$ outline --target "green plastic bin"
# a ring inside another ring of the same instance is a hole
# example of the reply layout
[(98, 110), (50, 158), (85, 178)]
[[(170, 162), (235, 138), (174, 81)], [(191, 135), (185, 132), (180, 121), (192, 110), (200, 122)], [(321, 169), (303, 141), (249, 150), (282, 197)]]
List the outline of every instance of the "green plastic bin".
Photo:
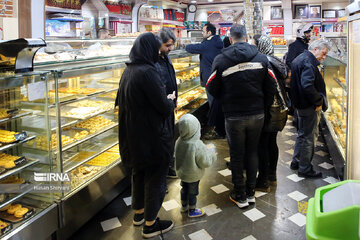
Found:
[(353, 182), (360, 183), (360, 181), (352, 180), (348, 180), (318, 188), (315, 192), (315, 196), (309, 200), (308, 207), (306, 222), (306, 234), (307, 240), (360, 240), (360, 231), (359, 227), (360, 217), (360, 205), (354, 205), (337, 210), (329, 212), (323, 212), (323, 195), (327, 192), (346, 183)]

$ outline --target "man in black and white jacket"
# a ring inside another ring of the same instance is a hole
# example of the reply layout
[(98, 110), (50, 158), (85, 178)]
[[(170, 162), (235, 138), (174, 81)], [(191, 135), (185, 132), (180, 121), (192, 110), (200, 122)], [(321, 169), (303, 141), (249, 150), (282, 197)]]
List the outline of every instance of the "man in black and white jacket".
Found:
[[(255, 202), (254, 192), (258, 163), (258, 145), (261, 132), (264, 122), (264, 113), (272, 105), (275, 92), (276, 91), (274, 75), (270, 68), (267, 57), (263, 54), (259, 53), (256, 47), (247, 43), (247, 35), (245, 26), (241, 25), (234, 25), (230, 31), (230, 38), (232, 45), (225, 49), (215, 59), (212, 66), (212, 73), (209, 78), (206, 87), (210, 94), (221, 100), (225, 119), (226, 132), (230, 149), (232, 178), (234, 185), (234, 189), (230, 195), (230, 199), (234, 202), (241, 208), (246, 207), (251, 203)], [(243, 170), (246, 165), (246, 183), (243, 175)]]

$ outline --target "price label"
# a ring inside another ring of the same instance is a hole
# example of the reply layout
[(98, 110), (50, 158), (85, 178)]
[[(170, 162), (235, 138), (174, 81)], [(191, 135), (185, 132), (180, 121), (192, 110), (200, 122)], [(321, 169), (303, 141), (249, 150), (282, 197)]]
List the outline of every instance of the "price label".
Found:
[(27, 133), (24, 131), (20, 133), (14, 135), (16, 140), (17, 141), (21, 141), (27, 138)]
[(26, 158), (24, 157), (22, 157), (14, 161), (14, 164), (17, 166), (26, 162)]
[(28, 100), (31, 101), (32, 101), (45, 98), (45, 82), (42, 81), (42, 82), (31, 83), (27, 85), (28, 87)]

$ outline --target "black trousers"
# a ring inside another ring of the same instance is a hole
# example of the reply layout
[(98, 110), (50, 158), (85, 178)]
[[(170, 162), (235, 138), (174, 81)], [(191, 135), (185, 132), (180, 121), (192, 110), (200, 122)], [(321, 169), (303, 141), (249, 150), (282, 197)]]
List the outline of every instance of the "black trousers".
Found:
[(169, 162), (169, 168), (174, 169), (175, 167), (175, 163), (174, 150), (175, 142), (176, 140), (174, 136), (175, 126), (175, 116), (176, 115), (172, 114), (166, 119), (165, 123), (167, 126), (167, 127), (169, 130), (170, 135), (173, 142), (173, 143), (170, 148), (169, 150), (168, 148), (170, 157)]
[[(256, 178), (258, 166), (258, 148), (259, 140), (264, 122), (264, 114), (238, 117), (227, 117), (225, 123), (228, 142), (230, 149), (230, 162), (232, 174), (232, 179), (234, 186), (234, 190), (236, 194), (243, 195), (253, 196), (256, 183)], [(246, 170), (246, 184), (243, 173), (244, 167)]]
[(162, 205), (166, 191), (166, 178), (168, 171), (169, 166), (167, 164), (162, 166), (156, 165), (149, 168), (143, 169), (133, 169), (132, 174), (132, 208), (136, 210), (144, 209), (144, 216), (146, 221), (151, 221), (155, 220)]
[(258, 181), (267, 182), (269, 178), (269, 174), (272, 175), (276, 176), (276, 171), (278, 160), (279, 152), (277, 144), (277, 136), (278, 132), (265, 132), (263, 131), (260, 138), (259, 147), (259, 170)]

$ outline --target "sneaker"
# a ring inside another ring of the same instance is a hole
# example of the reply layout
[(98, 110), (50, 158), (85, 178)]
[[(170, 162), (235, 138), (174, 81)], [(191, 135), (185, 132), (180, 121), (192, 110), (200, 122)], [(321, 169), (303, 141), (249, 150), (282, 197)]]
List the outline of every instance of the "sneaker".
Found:
[(144, 217), (144, 213), (138, 214), (135, 213), (134, 216), (133, 221), (133, 225), (135, 226), (139, 226), (143, 224), (145, 220)]
[(205, 211), (199, 208), (194, 208), (196, 209), (189, 209), (188, 216), (188, 217), (193, 218), (195, 218), (203, 216), (205, 213)]
[(290, 165), (290, 169), (293, 170), (298, 170), (299, 168), (299, 163), (298, 162), (293, 160)]
[(317, 171), (312, 170), (306, 173), (304, 173), (298, 172), (298, 176), (300, 177), (311, 178), (320, 178), (322, 177), (322, 173)]
[(234, 202), (239, 208), (244, 208), (249, 206), (248, 199), (247, 201), (246, 195), (243, 196), (235, 194), (236, 193), (231, 193), (229, 197), (230, 197), (230, 200)]
[(182, 206), (180, 210), (182, 214), (183, 213), (184, 213), (188, 211), (189, 210), (189, 206), (187, 204), (186, 206)]
[(271, 190), (270, 187), (267, 182), (257, 181), (255, 188), (256, 191), (267, 192), (268, 194)]
[(249, 204), (255, 204), (255, 196), (247, 196), (247, 200)]
[(158, 218), (157, 218), (154, 224), (150, 226), (146, 226), (146, 224), (143, 228), (142, 236), (145, 238), (151, 238), (155, 236), (161, 235), (162, 239), (164, 239), (163, 238), (162, 234), (167, 232), (171, 230), (173, 228), (174, 224), (172, 221), (166, 220), (161, 220)]
[(170, 178), (178, 178), (178, 177), (175, 170), (170, 168), (169, 169), (167, 177)]

